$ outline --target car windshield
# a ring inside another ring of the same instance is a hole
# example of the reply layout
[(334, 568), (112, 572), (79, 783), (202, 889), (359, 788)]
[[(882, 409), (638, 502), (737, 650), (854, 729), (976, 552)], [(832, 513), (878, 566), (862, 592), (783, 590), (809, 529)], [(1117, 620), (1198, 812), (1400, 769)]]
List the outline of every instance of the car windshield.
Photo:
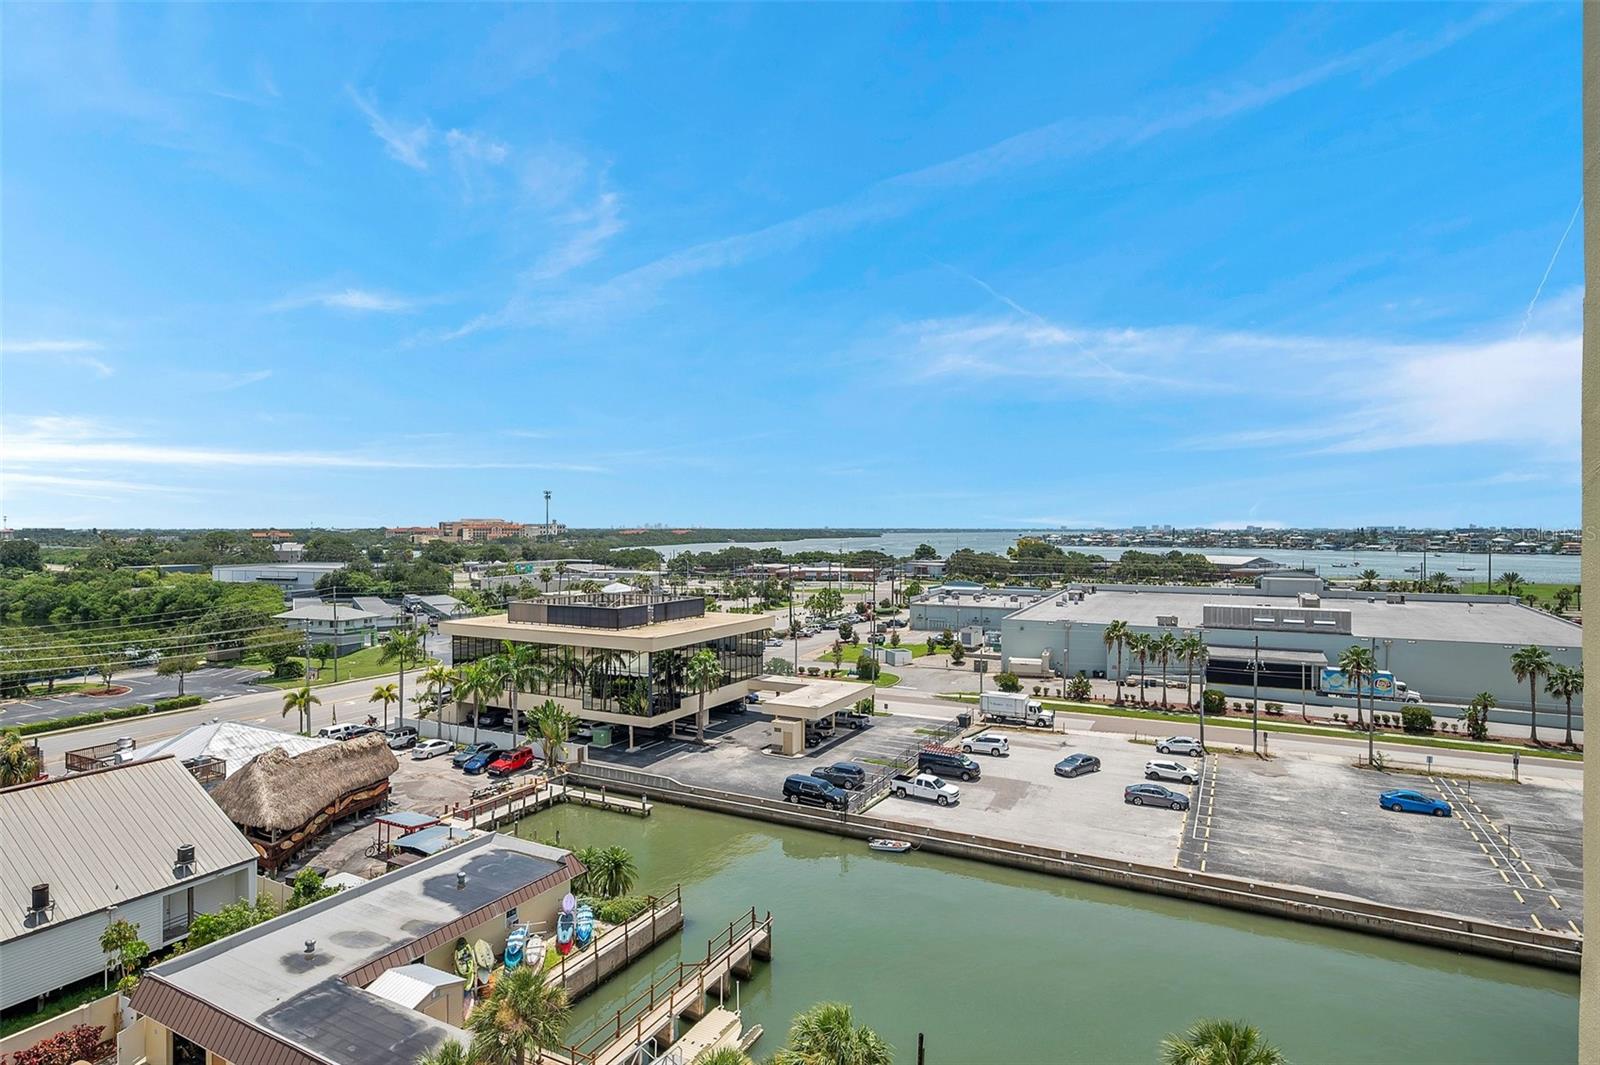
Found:
[(932, 786), (942, 788), (946, 786), (942, 778), (932, 776), (931, 781)]

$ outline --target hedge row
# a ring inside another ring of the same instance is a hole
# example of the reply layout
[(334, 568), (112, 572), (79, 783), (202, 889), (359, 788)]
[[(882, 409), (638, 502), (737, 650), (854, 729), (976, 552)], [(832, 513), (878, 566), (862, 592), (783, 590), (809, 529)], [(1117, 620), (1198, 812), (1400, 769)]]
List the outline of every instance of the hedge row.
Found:
[(51, 720), (26, 723), (18, 727), (18, 732), (25, 736), (144, 716), (161, 711), (181, 709), (199, 705), (206, 700), (194, 694), (157, 701), (154, 705), (138, 704), (102, 711), (91, 711)]

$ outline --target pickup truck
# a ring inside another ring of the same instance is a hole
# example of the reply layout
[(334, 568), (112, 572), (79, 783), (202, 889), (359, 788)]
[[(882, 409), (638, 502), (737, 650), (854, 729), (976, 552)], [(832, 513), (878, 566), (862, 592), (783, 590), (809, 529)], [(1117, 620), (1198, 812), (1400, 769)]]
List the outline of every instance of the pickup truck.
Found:
[(890, 790), (892, 795), (934, 801), (941, 806), (946, 806), (959, 800), (960, 793), (959, 788), (946, 783), (939, 777), (926, 773), (896, 775), (891, 781)]

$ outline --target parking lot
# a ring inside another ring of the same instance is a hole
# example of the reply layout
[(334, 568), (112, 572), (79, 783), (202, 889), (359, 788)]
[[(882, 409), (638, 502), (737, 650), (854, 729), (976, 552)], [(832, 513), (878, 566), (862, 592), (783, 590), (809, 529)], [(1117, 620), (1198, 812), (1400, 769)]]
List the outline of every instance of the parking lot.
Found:
[[(1183, 842), (1181, 864), (1191, 869), (1300, 885), (1364, 898), (1383, 903), (1487, 918), (1502, 923), (1570, 932), (1581, 928), (1581, 814), (1575, 798), (1558, 790), (1487, 781), (1405, 774), (1380, 775), (1336, 762), (1298, 758), (1251, 759), (1217, 758)], [(1378, 808), (1377, 794), (1390, 788), (1410, 788), (1447, 800), (1456, 812), (1450, 819), (1392, 812)]]

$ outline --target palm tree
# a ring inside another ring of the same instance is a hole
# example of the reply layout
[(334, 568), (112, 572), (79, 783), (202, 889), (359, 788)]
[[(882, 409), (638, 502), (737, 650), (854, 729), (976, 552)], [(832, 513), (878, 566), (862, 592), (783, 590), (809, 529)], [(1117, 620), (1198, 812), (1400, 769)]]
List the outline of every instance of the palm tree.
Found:
[(401, 705), (400, 726), (404, 725), (403, 706), (405, 671), (417, 658), (420, 652), (420, 636), (415, 630), (406, 629), (393, 631), (388, 640), (383, 646), (379, 658), (380, 663), (399, 661), (399, 679), (397, 700)]
[(1553, 596), (1557, 614), (1566, 614), (1573, 602), (1575, 594), (1573, 589), (1569, 587), (1561, 587), (1556, 590)]
[(1548, 652), (1543, 647), (1525, 646), (1512, 654), (1510, 658), (1511, 669), (1516, 680), (1521, 681), (1525, 680), (1529, 683), (1530, 697), (1531, 743), (1538, 744), (1538, 733), (1536, 699), (1538, 681), (1550, 675), (1554, 664)]
[(1517, 571), (1508, 571), (1503, 573), (1500, 579), (1505, 595), (1518, 596), (1525, 581)]
[(1194, 667), (1197, 661), (1203, 662), (1206, 654), (1205, 644), (1199, 634), (1191, 632), (1178, 641), (1175, 654), (1186, 662), (1186, 700), (1191, 710), (1194, 705), (1192, 686), (1194, 673)]
[(25, 742), (18, 730), (10, 729), (0, 733), (0, 788), (28, 782), (36, 779), (40, 767), (34, 749)]
[(820, 1003), (798, 1014), (793, 1020), (789, 1035), (789, 1045), (774, 1056), (773, 1065), (892, 1065), (892, 1047), (868, 1026), (855, 1024), (851, 1007), (847, 1003)]
[(707, 648), (702, 648), (690, 656), (685, 667), (685, 676), (688, 686), (698, 693), (697, 731), (699, 743), (704, 743), (706, 724), (705, 697), (707, 692), (719, 684), (724, 674), (722, 665), (715, 652)]
[(549, 590), (549, 585), (552, 577), (552, 573), (550, 567), (542, 567), (539, 571), (539, 578), (543, 584), (545, 593), (548, 594)]
[(563, 746), (577, 723), (577, 718), (552, 699), (546, 699), (534, 713), (531, 724), (539, 735), (544, 760), (548, 769), (553, 772), (563, 753)]
[(320, 700), (308, 686), (284, 693), (281, 716), (285, 718), (290, 710), (297, 712), (297, 720), (302, 726), (299, 731), (309, 733), (313, 708), (320, 704)]
[(1546, 692), (1554, 697), (1564, 699), (1566, 708), (1566, 731), (1564, 744), (1571, 748), (1574, 743), (1572, 733), (1572, 699), (1583, 692), (1583, 671), (1581, 666), (1575, 668), (1562, 664), (1556, 664), (1551, 671), (1546, 683)]
[(1150, 635), (1139, 633), (1130, 633), (1126, 638), (1129, 649), (1139, 664), (1139, 701), (1143, 702), (1145, 698), (1146, 663), (1152, 648), (1153, 639)]
[(464, 1046), (454, 1039), (447, 1038), (437, 1047), (418, 1061), (416, 1065), (468, 1065), (473, 1060)]
[(631, 890), (637, 878), (637, 868), (630, 852), (619, 845), (605, 848), (587, 847), (577, 852), (576, 856), (587, 870), (582, 879), (581, 892), (607, 898), (613, 898), (625, 895)]
[(1380, 574), (1375, 570), (1370, 568), (1362, 571), (1359, 575), (1359, 579), (1358, 590), (1367, 591), (1373, 591), (1377, 590), (1378, 582), (1380, 578)]
[(400, 697), (396, 684), (392, 682), (384, 684), (377, 685), (369, 697), (369, 703), (383, 703), (384, 728), (387, 732), (389, 725), (389, 709), (390, 705), (399, 701)]
[(755, 1065), (754, 1060), (737, 1047), (731, 1046), (723, 1046), (709, 1052), (696, 1059), (696, 1065)]
[(522, 1065), (540, 1059), (544, 1051), (558, 1049), (568, 1018), (568, 999), (564, 988), (546, 983), (540, 966), (522, 966), (500, 975), (489, 998), (477, 1007), (467, 1025), (473, 1036), (470, 1053), (471, 1060), (479, 1065)]
[(486, 661), (476, 661), (460, 668), (454, 687), (457, 701), (472, 701), (474, 708), (473, 731), (472, 742), (476, 745), (479, 741), (479, 722), (485, 698), (493, 696), (500, 690), (500, 685), (490, 670)]
[(513, 748), (518, 747), (518, 713), (516, 707), (517, 694), (522, 690), (537, 692), (546, 686), (548, 676), (543, 649), (534, 645), (504, 641), (504, 645), (509, 669), (506, 677), (510, 690), (512, 741)]
[(1177, 653), (1179, 641), (1171, 631), (1163, 633), (1153, 641), (1152, 648), (1156, 661), (1160, 665), (1162, 674), (1162, 704), (1164, 710), (1168, 707), (1167, 676), (1168, 666)]
[(1161, 1047), (1161, 1065), (1288, 1065), (1285, 1055), (1266, 1040), (1259, 1029), (1242, 1021), (1209, 1019), (1196, 1022), (1182, 1033), (1163, 1040)]
[[(1355, 690), (1358, 727), (1367, 728), (1362, 713), (1362, 680), (1371, 678), (1376, 671), (1375, 660), (1370, 649), (1357, 644), (1349, 647), (1339, 655), (1338, 664), (1349, 679)], [(1373, 748), (1373, 729), (1367, 729), (1369, 744), (1369, 766), (1372, 762)]]
[(440, 694), (445, 687), (453, 687), (458, 675), (455, 671), (439, 662), (433, 662), (423, 671), (421, 678), (430, 706), (430, 711), (441, 709)]
[(1122, 673), (1123, 651), (1126, 646), (1129, 635), (1129, 627), (1127, 622), (1122, 620), (1113, 620), (1104, 628), (1103, 641), (1108, 653), (1115, 649), (1116, 655), (1116, 704), (1121, 705), (1123, 701), (1122, 688), (1123, 677)]

